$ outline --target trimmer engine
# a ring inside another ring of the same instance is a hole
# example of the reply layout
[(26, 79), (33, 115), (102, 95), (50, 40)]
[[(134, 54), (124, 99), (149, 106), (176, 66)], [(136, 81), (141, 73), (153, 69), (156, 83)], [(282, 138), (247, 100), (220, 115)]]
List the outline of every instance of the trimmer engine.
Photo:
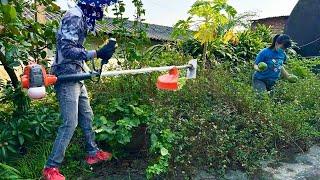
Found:
[(53, 75), (48, 75), (44, 67), (40, 65), (35, 63), (32, 63), (25, 67), (23, 75), (21, 78), (22, 80), (22, 87), (28, 89), (28, 96), (32, 98), (33, 99), (39, 99), (44, 98), (46, 94), (45, 87), (55, 84), (57, 80), (57, 77)]

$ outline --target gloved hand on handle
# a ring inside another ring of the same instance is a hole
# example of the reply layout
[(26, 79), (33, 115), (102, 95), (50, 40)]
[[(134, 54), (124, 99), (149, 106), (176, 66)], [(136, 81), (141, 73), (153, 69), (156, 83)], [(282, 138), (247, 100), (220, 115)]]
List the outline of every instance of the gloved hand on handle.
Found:
[(110, 58), (111, 60), (111, 58), (114, 53), (117, 46), (116, 39), (112, 38), (110, 38), (108, 43), (104, 45), (103, 46), (103, 47), (97, 50), (96, 51), (97, 58), (98, 58), (102, 59), (101, 63), (103, 64), (107, 64), (109, 60)]

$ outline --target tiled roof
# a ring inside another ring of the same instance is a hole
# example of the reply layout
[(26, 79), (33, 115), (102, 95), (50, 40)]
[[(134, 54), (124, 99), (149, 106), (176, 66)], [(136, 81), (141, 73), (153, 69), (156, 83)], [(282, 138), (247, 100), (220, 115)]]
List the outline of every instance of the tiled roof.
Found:
[[(171, 27), (153, 24), (144, 23), (144, 25), (147, 25), (146, 29), (147, 35), (150, 39), (164, 41), (172, 41), (171, 34), (173, 30), (173, 28)], [(113, 32), (113, 30), (116, 30), (117, 28), (113, 23), (114, 18), (107, 17), (106, 19), (105, 17), (103, 23), (98, 22), (96, 26), (97, 31), (100, 32), (104, 32), (109, 34)], [(61, 17), (61, 14), (57, 13), (57, 14), (46, 12), (46, 17), (48, 20), (53, 19), (58, 19), (58, 21)], [(129, 20), (125, 21), (125, 26), (128, 31), (131, 32), (133, 31), (133, 26), (134, 22)], [(29, 9), (25, 9), (25, 16), (29, 18), (33, 18), (34, 16), (34, 12)]]
[[(173, 28), (171, 27), (159, 25), (143, 23), (148, 26), (146, 28), (147, 35), (150, 39), (159, 40), (170, 41), (172, 40), (171, 35)], [(117, 29), (117, 28), (113, 23), (114, 18), (111, 18), (109, 17), (104, 19), (105, 24), (97, 24), (97, 31), (103, 31), (107, 33), (112, 33), (113, 30)], [(134, 22), (132, 21), (127, 20), (125, 23), (125, 25), (126, 29), (130, 32), (133, 32), (133, 28)]]
[(282, 15), (284, 16), (280, 16), (268, 17), (256, 19), (251, 20), (253, 21), (259, 21), (273, 19), (288, 19), (289, 17), (289, 15)]

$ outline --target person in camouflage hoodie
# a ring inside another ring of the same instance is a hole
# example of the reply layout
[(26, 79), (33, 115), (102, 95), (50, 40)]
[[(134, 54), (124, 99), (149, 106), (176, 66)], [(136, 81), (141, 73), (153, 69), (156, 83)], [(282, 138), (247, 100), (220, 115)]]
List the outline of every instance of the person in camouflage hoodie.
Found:
[[(68, 82), (58, 82), (55, 86), (56, 93), (59, 103), (60, 111), (63, 123), (59, 128), (57, 136), (53, 146), (53, 149), (46, 163), (43, 173), (43, 177), (47, 180), (64, 180), (65, 178), (59, 171), (59, 167), (63, 160), (67, 146), (68, 146), (78, 124), (81, 128), (85, 137), (87, 154), (86, 161), (89, 164), (94, 164), (111, 158), (111, 153), (105, 152), (99, 149), (95, 141), (94, 133), (92, 129), (92, 123), (93, 113), (90, 105), (86, 88), (84, 82), (80, 81), (72, 81)], [(85, 61), (95, 58), (106, 59), (110, 59), (115, 50), (104, 45), (100, 50), (86, 50), (83, 45), (86, 37), (89, 31), (95, 32), (95, 24), (96, 20), (101, 20), (103, 16), (103, 8), (117, 2), (117, 0), (79, 0), (77, 5), (66, 12), (61, 21), (60, 26), (57, 32), (57, 36), (56, 57), (51, 69), (52, 73), (57, 76), (65, 74), (69, 74), (82, 73), (84, 68)]]

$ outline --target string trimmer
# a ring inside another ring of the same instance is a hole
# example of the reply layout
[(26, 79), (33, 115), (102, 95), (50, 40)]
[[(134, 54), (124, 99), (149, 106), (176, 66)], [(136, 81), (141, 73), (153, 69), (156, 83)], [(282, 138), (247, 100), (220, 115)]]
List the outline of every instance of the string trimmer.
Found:
[[(36, 63), (32, 63), (28, 65), (24, 68), (24, 72), (22, 78), (22, 87), (28, 90), (28, 96), (33, 99), (40, 99), (44, 98), (46, 94), (45, 87), (51, 86), (58, 82), (78, 81), (82, 80), (105, 77), (124, 75), (131, 74), (139, 74), (157, 72), (165, 71), (169, 71), (169, 73), (161, 76), (157, 79), (156, 87), (160, 90), (165, 90), (174, 91), (178, 89), (179, 69), (187, 69), (187, 79), (191, 79), (196, 78), (197, 64), (197, 60), (191, 60), (187, 65), (175, 66), (171, 66), (153, 67), (138, 69), (111, 71), (102, 72), (102, 67), (107, 63), (109, 59), (101, 60), (101, 65), (100, 69), (96, 69), (92, 61), (93, 70), (91, 72), (83, 73), (62, 75), (58, 76), (47, 74), (45, 69), (43, 66)], [(115, 40), (110, 39), (108, 44), (110, 47), (116, 45)]]

